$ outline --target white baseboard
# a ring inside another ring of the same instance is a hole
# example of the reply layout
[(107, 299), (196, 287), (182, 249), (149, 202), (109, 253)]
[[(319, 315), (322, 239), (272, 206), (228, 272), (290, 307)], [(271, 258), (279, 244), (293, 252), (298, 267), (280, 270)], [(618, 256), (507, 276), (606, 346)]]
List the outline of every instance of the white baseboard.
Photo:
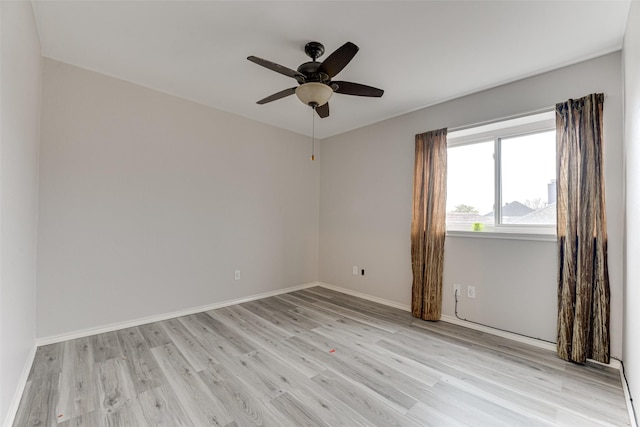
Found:
[[(555, 351), (555, 345), (541, 340), (537, 340), (533, 338), (529, 338), (513, 333), (506, 332), (465, 321), (446, 315), (442, 315), (441, 320), (445, 322), (492, 334), (534, 346)], [(325, 288), (375, 302), (405, 311), (411, 311), (410, 305), (404, 304), (378, 297), (373, 296), (359, 292), (322, 282), (319, 282), (318, 285)]]
[[(442, 315), (441, 320), (445, 322), (492, 334), (545, 349), (555, 350), (555, 345), (547, 342), (526, 337), (513, 333), (506, 332), (465, 321), (446, 315)], [(410, 305), (400, 303), (362, 293), (319, 281), (318, 285), (322, 287), (378, 303), (410, 312), (411, 308)]]
[[(556, 351), (556, 345), (553, 343), (523, 336), (518, 334), (480, 325), (476, 323), (465, 321), (449, 315), (441, 315), (441, 321), (465, 327), (471, 329), (499, 336), (548, 350)], [(317, 282), (318, 286), (378, 303), (405, 311), (411, 311), (410, 305), (400, 303), (349, 289), (323, 282)], [(592, 362), (617, 369), (621, 368), (620, 362), (616, 359), (612, 358), (609, 364), (605, 364), (595, 361)]]
[(118, 330), (179, 317), (203, 312), (215, 309), (260, 299), (308, 288), (319, 285), (317, 282), (313, 282), (276, 290), (206, 305), (186, 309), (173, 312), (166, 313), (135, 319), (123, 322), (119, 322), (97, 327), (84, 329), (47, 337), (37, 338), (35, 342), (36, 347), (65, 341)]
[(619, 367), (620, 377), (627, 405), (628, 414), (630, 421), (631, 427), (638, 427), (638, 425), (634, 408), (633, 403), (628, 386), (628, 384), (624, 375), (624, 371), (621, 362), (616, 359), (612, 359), (618, 363)]
[(318, 286), (322, 287), (346, 294), (364, 299), (409, 312), (411, 311), (410, 305), (408, 305), (363, 293), (345, 288), (322, 282), (317, 282)]
[(547, 350), (555, 351), (557, 346), (553, 343), (524, 336), (514, 333), (503, 331), (489, 327), (476, 324), (472, 322), (461, 320), (453, 316), (446, 315), (442, 315), (441, 320), (445, 322), (461, 326), (478, 331), (487, 333), (505, 338)]
[(14, 395), (8, 408), (6, 416), (4, 420), (3, 426), (10, 427), (13, 425), (21, 399), (25, 389), (28, 378), (36, 353), (37, 347), (34, 345), (29, 352), (21, 373), (18, 384), (14, 393)]

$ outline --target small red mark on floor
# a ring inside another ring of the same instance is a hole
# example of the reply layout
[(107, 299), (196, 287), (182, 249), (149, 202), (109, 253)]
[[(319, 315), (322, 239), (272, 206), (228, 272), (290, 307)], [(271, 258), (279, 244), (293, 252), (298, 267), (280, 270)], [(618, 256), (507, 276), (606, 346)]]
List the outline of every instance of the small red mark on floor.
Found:
[(329, 353), (334, 353), (337, 351), (335, 349), (331, 349), (330, 351), (329, 349)]

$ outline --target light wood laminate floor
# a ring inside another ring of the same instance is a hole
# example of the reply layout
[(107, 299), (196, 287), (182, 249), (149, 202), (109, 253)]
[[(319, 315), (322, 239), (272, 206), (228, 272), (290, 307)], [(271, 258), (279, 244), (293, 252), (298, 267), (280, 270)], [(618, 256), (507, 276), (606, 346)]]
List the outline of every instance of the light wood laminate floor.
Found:
[(597, 365), (578, 366), (559, 360), (553, 352), (442, 322), (426, 322), (412, 318), (409, 313), (318, 287), (192, 315), (41, 347), (37, 351), (14, 426), (310, 426), (620, 426), (630, 425), (618, 371)]

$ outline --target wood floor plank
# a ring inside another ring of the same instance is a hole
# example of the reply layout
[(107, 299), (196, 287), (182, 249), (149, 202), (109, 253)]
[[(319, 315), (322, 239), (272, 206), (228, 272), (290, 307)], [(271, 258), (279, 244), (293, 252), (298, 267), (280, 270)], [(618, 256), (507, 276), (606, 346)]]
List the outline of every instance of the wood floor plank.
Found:
[(47, 378), (51, 376), (60, 374), (62, 370), (62, 363), (64, 351), (64, 343), (55, 343), (38, 348), (28, 377), (31, 380), (42, 378)]
[(453, 352), (450, 356), (444, 353), (438, 355), (432, 356), (429, 350), (423, 350), (413, 345), (404, 343), (400, 341), (392, 341), (382, 340), (375, 345), (408, 358), (428, 367), (436, 370), (446, 376), (457, 378), (463, 378), (476, 376), (509, 386), (519, 390), (529, 390), (533, 392), (537, 395), (547, 396), (555, 389), (530, 383), (528, 378), (520, 378), (502, 374), (499, 369), (499, 365), (491, 366), (482, 366), (478, 372), (471, 368), (467, 368), (467, 363), (473, 366), (473, 353), (469, 353), (469, 358), (465, 359), (463, 363), (449, 361), (448, 356), (453, 357)]
[(240, 346), (229, 340), (224, 336), (219, 334), (217, 330), (217, 323), (212, 322), (212, 318), (206, 313), (199, 313), (194, 315), (186, 316), (180, 318), (180, 322), (185, 326), (190, 333), (194, 335), (203, 347), (205, 347), (210, 354), (212, 358), (222, 361), (226, 361), (235, 359), (247, 353), (245, 347), (249, 348), (249, 343), (244, 343)]
[(246, 387), (244, 382), (239, 380), (236, 376), (223, 367), (217, 370), (205, 370), (199, 373), (200, 377), (209, 388), (221, 401), (225, 408), (231, 416), (234, 422), (242, 426), (281, 426), (286, 425), (288, 420), (279, 419), (274, 413), (262, 400), (257, 398), (250, 387)]
[(571, 378), (585, 383), (591, 385), (599, 385), (608, 387), (613, 389), (617, 392), (621, 392), (621, 383), (620, 372), (616, 369), (593, 362), (587, 361), (586, 365), (571, 364), (567, 365), (562, 369), (565, 378)]
[[(342, 339), (334, 334), (323, 336), (331, 341), (324, 342), (312, 334), (317, 333), (323, 335), (316, 327), (311, 333), (303, 335), (312, 341), (320, 343), (325, 347), (331, 345), (337, 349), (332, 355), (338, 363), (345, 366), (353, 372), (371, 378), (375, 378), (384, 383), (388, 383), (388, 387), (392, 387), (417, 400), (428, 398), (431, 392), (431, 388), (441, 379), (442, 375), (404, 358), (398, 356), (393, 357), (387, 352), (379, 351), (377, 355), (368, 349), (374, 347), (352, 342), (348, 339)], [(379, 357), (381, 353), (387, 357)], [(412, 365), (412, 369), (407, 368)]]
[(157, 347), (169, 344), (173, 341), (169, 338), (166, 334), (164, 330), (161, 326), (161, 322), (156, 322), (147, 324), (138, 326), (138, 328), (150, 348)]
[(241, 353), (244, 354), (257, 350), (254, 344), (249, 342), (245, 339), (233, 328), (229, 327), (224, 323), (217, 319), (215, 311), (211, 311), (206, 313), (208, 316), (202, 316), (201, 318), (202, 322), (208, 325), (216, 333), (224, 338)]
[(99, 399), (97, 387), (97, 376), (95, 370), (94, 358), (88, 337), (64, 342), (64, 354), (58, 392), (59, 398), (57, 407), (58, 421), (64, 421), (81, 415), (99, 408)]
[(315, 287), (307, 289), (317, 294), (326, 296), (325, 302), (336, 305), (371, 316), (377, 319), (381, 319), (394, 322), (399, 326), (409, 325), (416, 320), (410, 312), (387, 306), (367, 300), (340, 293), (339, 292), (324, 288)]
[(367, 345), (360, 343), (353, 343), (361, 354), (366, 355), (373, 360), (391, 367), (429, 386), (433, 386), (442, 378), (443, 374), (435, 369), (416, 362), (413, 360), (400, 354), (389, 351), (376, 345)]
[(367, 344), (373, 344), (382, 339), (387, 338), (392, 336), (392, 334), (383, 330), (361, 323), (357, 321), (345, 318), (340, 318), (333, 322), (313, 329), (314, 332), (327, 336), (334, 337), (350, 342), (357, 342)]
[(122, 406), (112, 411), (103, 412), (103, 425), (111, 427), (135, 427), (146, 426), (148, 424), (140, 407), (138, 401), (132, 401), (130, 404)]
[(307, 382), (295, 383), (295, 394), (296, 398), (304, 403), (307, 407), (312, 409), (317, 415), (321, 419), (327, 424), (333, 427), (362, 427), (371, 425), (369, 421), (361, 414), (356, 411), (345, 402), (341, 400), (331, 391), (320, 387), (316, 387), (312, 379), (308, 379), (312, 384)]
[(399, 331), (399, 326), (396, 322), (392, 322), (374, 317), (369, 314), (365, 314), (355, 310), (330, 303), (321, 301), (315, 304), (317, 306), (333, 312), (342, 317), (356, 321), (374, 328), (382, 330), (386, 332), (393, 333)]
[(291, 337), (293, 334), (254, 314), (250, 311), (241, 307), (226, 307), (221, 309), (216, 310), (216, 318), (232, 328), (236, 328), (244, 332), (244, 337), (248, 339), (256, 341), (257, 346), (261, 346), (263, 342), (270, 343), (274, 343)]
[(286, 360), (290, 367), (303, 373), (308, 377), (314, 376), (326, 368), (302, 354), (286, 340), (294, 335), (284, 330), (279, 330), (277, 336), (264, 331), (270, 329), (261, 322), (258, 329), (251, 327), (242, 326), (239, 331), (242, 336), (249, 340), (257, 340), (256, 345), (261, 345), (262, 349), (278, 355), (281, 359)]
[(429, 404), (442, 412), (446, 413), (458, 421), (471, 426), (513, 427), (514, 426), (540, 426), (547, 425), (543, 421), (533, 420), (508, 408), (501, 406), (468, 392), (464, 389), (450, 384), (445, 380), (435, 386), (433, 394), (429, 400)]
[(468, 427), (468, 424), (465, 424), (456, 420), (452, 417), (428, 404), (422, 402), (418, 402), (408, 413), (408, 417), (425, 427)]
[(328, 370), (312, 378), (315, 382), (329, 392), (335, 395), (349, 406), (353, 408), (360, 414), (369, 420), (373, 425), (382, 427), (395, 426), (419, 426), (420, 424), (396, 411), (380, 400), (374, 395), (368, 393), (359, 387), (354, 387), (354, 384), (331, 370)]
[[(271, 297), (259, 300), (252, 301), (248, 303), (250, 306), (260, 308), (272, 313), (284, 312), (296, 308), (297, 304), (289, 302), (277, 296), (273, 296), (275, 297)], [(244, 304), (239, 305), (244, 307)]]
[(613, 392), (609, 387), (601, 387), (603, 386), (592, 387), (587, 391), (583, 383), (569, 379), (563, 381), (562, 396), (566, 398), (564, 401), (570, 402), (575, 411), (581, 415), (589, 418), (596, 419), (603, 414), (606, 414), (607, 419), (615, 425), (622, 425), (629, 418), (623, 414), (626, 407), (623, 397), (620, 393)]
[(484, 349), (494, 352), (498, 352), (507, 355), (511, 355), (519, 359), (523, 362), (528, 362), (545, 365), (551, 368), (559, 368), (564, 370), (566, 364), (553, 352), (541, 348), (533, 347), (527, 344), (512, 340), (505, 339), (498, 336), (462, 327), (462, 326), (451, 324), (444, 322), (427, 322), (415, 319), (407, 330), (411, 334), (417, 334), (423, 331), (421, 334), (431, 336), (447, 343), (460, 345), (466, 347), (472, 347), (477, 350)]
[(321, 307), (310, 306), (303, 303), (299, 306), (289, 311), (290, 312), (308, 319), (320, 326), (329, 324), (333, 324), (338, 319), (342, 317), (342, 316), (328, 310), (320, 308)]
[(122, 358), (123, 354), (121, 346), (116, 332), (106, 332), (106, 333), (90, 336), (89, 339), (92, 349), (95, 363), (99, 363), (114, 358)]
[(165, 383), (165, 379), (155, 359), (152, 357), (150, 349), (143, 336), (137, 327), (118, 330), (117, 333), (122, 350), (123, 356), (126, 361), (137, 392), (140, 393), (158, 387)]
[(391, 385), (386, 377), (384, 372), (378, 371), (375, 375), (371, 375), (371, 370), (364, 367), (346, 357), (342, 356), (343, 351), (337, 351), (333, 353), (327, 352), (320, 348), (325, 346), (323, 345), (316, 347), (316, 342), (312, 342), (296, 337), (289, 339), (306, 352), (312, 354), (320, 361), (346, 378), (350, 379), (353, 383), (372, 391), (377, 394), (379, 399), (384, 399), (386, 403), (400, 413), (405, 413), (417, 402), (414, 398), (399, 390), (395, 385)]
[(190, 365), (174, 344), (169, 344), (162, 347), (154, 347), (151, 351), (165, 375), (170, 386), (175, 390), (178, 400), (197, 425), (204, 426), (224, 426), (234, 421), (222, 403), (209, 389), (198, 375), (196, 370)]
[(104, 426), (108, 425), (108, 421), (101, 410), (96, 410), (91, 412), (85, 413), (79, 416), (63, 422), (57, 425), (57, 427), (77, 427), (100, 426)]
[(243, 365), (252, 370), (255, 374), (261, 378), (264, 384), (269, 385), (271, 392), (268, 391), (264, 394), (270, 394), (272, 399), (285, 392), (290, 392), (294, 389), (294, 384), (304, 382), (308, 380), (303, 374), (280, 361), (277, 357), (266, 351), (259, 351), (242, 358)]
[(98, 388), (102, 410), (106, 413), (116, 411), (120, 408), (131, 404), (136, 401), (137, 393), (133, 381), (128, 371), (128, 367), (125, 360), (121, 358), (113, 358), (97, 364)]
[(314, 358), (300, 351), (296, 345), (286, 340), (284, 340), (277, 343), (273, 343), (270, 345), (266, 345), (259, 351), (264, 352), (268, 352), (275, 355), (284, 362), (292, 369), (294, 369), (309, 378), (314, 376), (326, 369), (325, 365)]
[(307, 317), (295, 312), (294, 309), (289, 309), (275, 312), (265, 307), (255, 306), (245, 306), (243, 303), (242, 307), (250, 311), (258, 316), (287, 331), (293, 334), (296, 334), (320, 326), (321, 324), (313, 321)]
[(334, 295), (329, 292), (325, 292), (322, 288), (312, 287), (314, 288), (309, 288), (296, 291), (290, 293), (290, 295), (300, 298), (301, 297), (305, 297), (314, 300), (314, 302), (327, 301), (333, 301)]
[[(392, 351), (407, 355), (415, 360), (426, 361), (432, 367), (452, 378), (475, 378), (484, 380), (485, 390), (494, 386), (493, 391), (494, 395), (500, 395), (499, 390), (508, 390), (509, 399), (516, 402), (520, 400), (528, 402), (528, 406), (537, 406), (536, 414), (538, 418), (546, 420), (552, 418), (553, 407), (560, 403), (567, 406), (576, 406), (577, 402), (569, 402), (573, 397), (560, 392), (561, 375), (554, 379), (540, 370), (538, 366), (530, 367), (529, 373), (519, 370), (514, 373), (511, 367), (507, 364), (488, 359), (480, 364), (477, 359), (482, 357), (482, 352), (469, 352), (474, 356), (461, 358), (457, 352), (449, 355), (439, 343), (440, 353), (434, 348), (429, 349), (430, 356), (412, 350), (417, 347), (411, 341), (407, 342), (407, 337), (402, 335), (393, 343), (383, 340), (377, 344)], [(583, 407), (580, 411), (593, 412), (591, 407)], [(601, 414), (607, 414), (600, 407)], [(627, 419), (624, 415), (620, 414), (620, 418)], [(435, 352), (436, 358), (430, 358)], [(422, 340), (418, 342), (426, 345)]]
[(300, 303), (314, 303), (320, 300), (315, 298), (306, 296), (297, 292), (290, 292), (292, 293), (278, 295), (280, 298), (291, 303), (297, 307)]
[(625, 426), (630, 424), (619, 424), (615, 422), (611, 422), (600, 417), (593, 419), (574, 412), (561, 409), (559, 409), (557, 418), (556, 419), (556, 425), (566, 427), (617, 427), (621, 425)]
[(323, 420), (318, 417), (293, 396), (290, 393), (286, 392), (271, 400), (271, 405), (282, 414), (287, 424), (293, 427), (330, 427)]
[(618, 370), (598, 364), (575, 365), (559, 359), (554, 352), (444, 322), (427, 322), (414, 318), (407, 312), (325, 288), (315, 287), (224, 308), (41, 347), (36, 353), (13, 426), (84, 427), (121, 426), (303, 426), (360, 427), (367, 426), (508, 427), (535, 426), (617, 427), (630, 425)]
[(147, 425), (173, 427), (184, 427), (193, 426), (194, 422), (189, 416), (175, 394), (174, 390), (166, 385), (165, 385), (138, 394), (138, 401)]
[(488, 381), (476, 376), (467, 376), (463, 379), (449, 376), (443, 376), (442, 381), (456, 386), (476, 396), (484, 398), (503, 407), (510, 408), (522, 414), (527, 414), (530, 418), (539, 420), (542, 423), (553, 423), (557, 415), (557, 408), (550, 404), (547, 401), (536, 398), (535, 394), (497, 383), (492, 381)]
[(301, 372), (291, 368), (281, 354), (268, 351), (260, 351), (247, 356), (247, 362), (256, 372), (261, 372), (268, 377), (269, 383), (276, 385), (282, 393), (286, 392), (293, 395), (305, 405), (313, 410), (328, 424), (335, 427), (341, 426), (356, 427), (369, 425), (366, 419), (353, 411), (337, 398), (323, 389), (315, 387), (315, 383)]
[(236, 359), (225, 361), (225, 368), (234, 375), (249, 389), (269, 400), (277, 396), (283, 392), (281, 385), (281, 378), (274, 377), (272, 370), (265, 370), (256, 364), (252, 356), (256, 354), (254, 351), (252, 354), (243, 355)]
[(56, 409), (58, 398), (58, 388), (59, 374), (52, 374), (49, 376), (41, 376), (27, 381), (19, 407), (14, 422), (14, 426), (57, 426), (58, 416)]
[(216, 364), (220, 363), (199, 341), (186, 327), (180, 319), (171, 319), (166, 321), (160, 322), (161, 329), (164, 333), (166, 337), (170, 338), (169, 344), (175, 345), (188, 362), (197, 372)]

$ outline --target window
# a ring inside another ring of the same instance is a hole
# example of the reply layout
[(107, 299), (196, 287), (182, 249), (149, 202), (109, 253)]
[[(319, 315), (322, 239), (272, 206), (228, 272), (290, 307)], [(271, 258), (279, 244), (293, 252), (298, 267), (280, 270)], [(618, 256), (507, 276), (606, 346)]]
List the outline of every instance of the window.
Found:
[(447, 232), (479, 232), (544, 235), (555, 235), (556, 215), (556, 161), (555, 116), (553, 111), (452, 132), (448, 136), (447, 183)]

